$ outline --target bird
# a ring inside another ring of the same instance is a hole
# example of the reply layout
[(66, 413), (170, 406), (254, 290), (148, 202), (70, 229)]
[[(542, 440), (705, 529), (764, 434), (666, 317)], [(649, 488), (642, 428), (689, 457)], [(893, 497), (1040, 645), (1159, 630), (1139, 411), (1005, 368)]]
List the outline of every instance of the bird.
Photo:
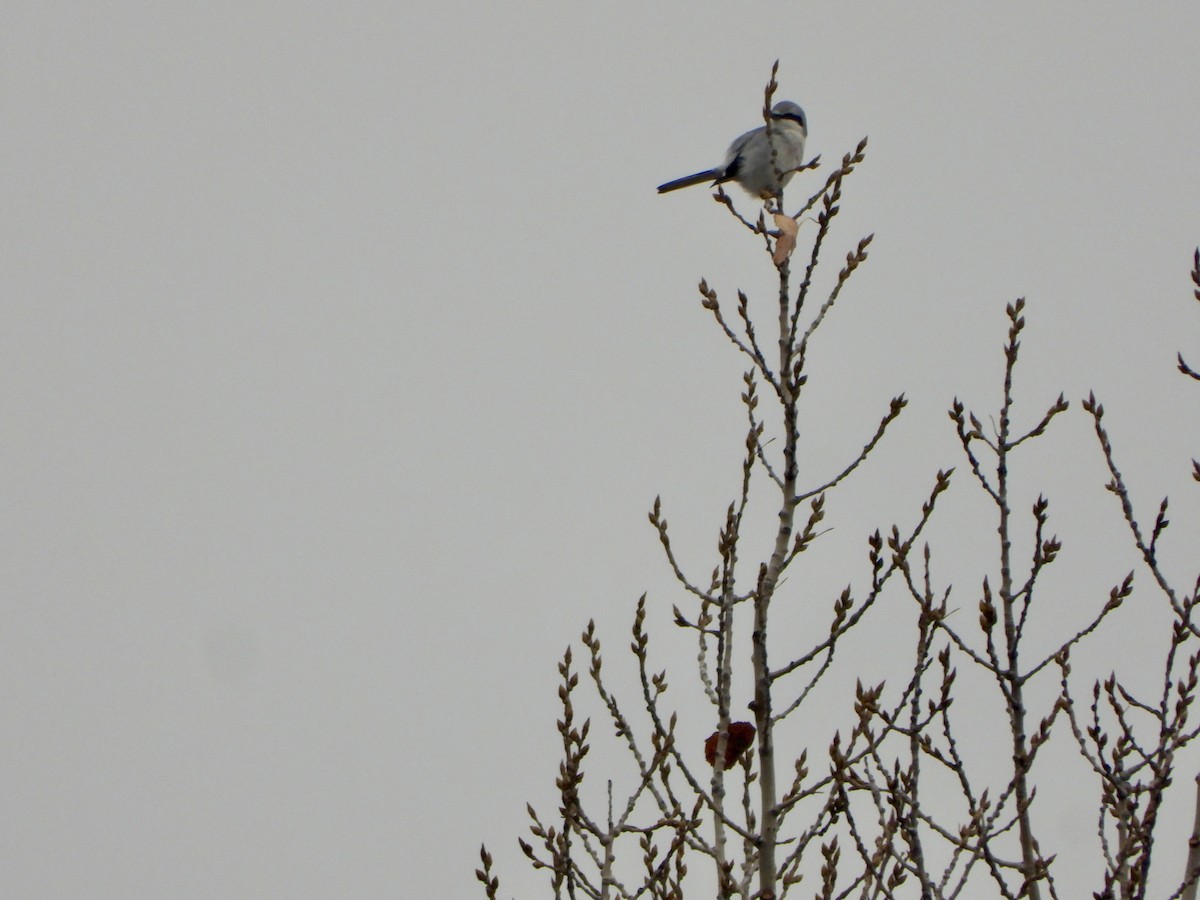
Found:
[(662, 184), (656, 189), (660, 194), (711, 181), (714, 186), (733, 180), (753, 196), (765, 199), (778, 195), (803, 162), (803, 154), (807, 131), (807, 120), (803, 109), (793, 101), (780, 101), (770, 111), (770, 124), (746, 132), (733, 141), (728, 150), (724, 161), (720, 166)]

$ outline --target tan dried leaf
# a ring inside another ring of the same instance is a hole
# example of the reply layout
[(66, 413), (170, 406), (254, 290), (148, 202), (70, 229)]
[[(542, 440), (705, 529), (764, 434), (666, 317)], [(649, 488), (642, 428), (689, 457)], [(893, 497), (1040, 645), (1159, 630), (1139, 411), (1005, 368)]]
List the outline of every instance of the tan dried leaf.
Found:
[(779, 230), (772, 259), (777, 266), (789, 258), (795, 248), (799, 225), (792, 217), (782, 213), (775, 213), (774, 218), (776, 225)]

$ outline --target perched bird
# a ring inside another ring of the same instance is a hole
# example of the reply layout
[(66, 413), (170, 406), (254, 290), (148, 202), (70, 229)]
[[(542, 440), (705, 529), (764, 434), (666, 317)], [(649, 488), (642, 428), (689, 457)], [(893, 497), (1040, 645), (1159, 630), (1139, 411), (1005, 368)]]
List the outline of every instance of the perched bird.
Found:
[(772, 108), (769, 140), (767, 125), (745, 132), (731, 144), (721, 166), (659, 185), (657, 191), (663, 193), (710, 181), (715, 185), (733, 180), (752, 195), (764, 199), (777, 195), (793, 176), (795, 170), (802, 165), (807, 126), (805, 113), (799, 105), (790, 101), (781, 101)]

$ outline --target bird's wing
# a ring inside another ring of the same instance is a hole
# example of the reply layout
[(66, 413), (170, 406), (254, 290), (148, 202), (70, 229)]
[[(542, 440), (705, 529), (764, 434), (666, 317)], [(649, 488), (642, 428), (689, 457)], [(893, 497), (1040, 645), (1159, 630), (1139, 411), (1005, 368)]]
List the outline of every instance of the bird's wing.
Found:
[(756, 136), (765, 131), (763, 126), (746, 132), (733, 141), (727, 151), (726, 157), (722, 167), (722, 173), (721, 182), (735, 179), (741, 169), (744, 158), (743, 152), (747, 146)]

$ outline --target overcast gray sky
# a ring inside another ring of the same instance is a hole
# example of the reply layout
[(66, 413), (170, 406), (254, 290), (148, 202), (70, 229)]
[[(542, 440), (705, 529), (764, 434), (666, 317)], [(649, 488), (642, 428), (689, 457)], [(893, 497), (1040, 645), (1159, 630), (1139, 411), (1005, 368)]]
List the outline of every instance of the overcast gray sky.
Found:
[[(0, 14), (0, 229), (0, 498), (3, 514), (0, 656), (0, 869), (9, 897), (453, 897), (473, 895), (478, 843), (494, 848), (507, 892), (537, 895), (515, 845), (527, 798), (552, 808), (556, 658), (593, 616), (619, 670), (635, 597), (650, 590), (653, 626), (666, 634), (674, 593), (644, 515), (659, 492), (701, 572), (738, 472), (740, 366), (699, 306), (695, 284), (703, 275), (726, 296), (771, 288), (760, 251), (699, 188), (659, 198), (655, 184), (717, 163), (731, 137), (758, 123), (763, 83), (780, 58), (780, 97), (798, 100), (809, 113), (809, 151), (831, 164), (869, 134), (868, 162), (849, 181), (830, 262), (874, 231), (873, 253), (813, 350), (813, 480), (861, 444), (895, 392), (912, 399), (886, 451), (836, 509), (829, 567), (812, 585), (847, 583), (836, 548), (860, 566), (865, 533), (912, 517), (937, 468), (959, 463), (945, 410), (956, 393), (985, 413), (997, 402), (1006, 302), (1029, 297), (1022, 408), (1031, 418), (1062, 390), (1075, 402), (1094, 387), (1148, 518), (1162, 492), (1175, 498), (1174, 572), (1193, 569), (1200, 511), (1187, 461), (1200, 453), (1199, 396), (1172, 368), (1176, 349), (1200, 363), (1200, 318), (1186, 276), (1200, 233), (1200, 6), (1194, 3), (742, 4), (46, 3), (11, 0)], [(1025, 475), (1022, 509), (1043, 489), (1051, 495), (1084, 608), (1134, 566), (1078, 403)], [(962, 478), (941, 535), (967, 530), (952, 517), (981, 507)]]

